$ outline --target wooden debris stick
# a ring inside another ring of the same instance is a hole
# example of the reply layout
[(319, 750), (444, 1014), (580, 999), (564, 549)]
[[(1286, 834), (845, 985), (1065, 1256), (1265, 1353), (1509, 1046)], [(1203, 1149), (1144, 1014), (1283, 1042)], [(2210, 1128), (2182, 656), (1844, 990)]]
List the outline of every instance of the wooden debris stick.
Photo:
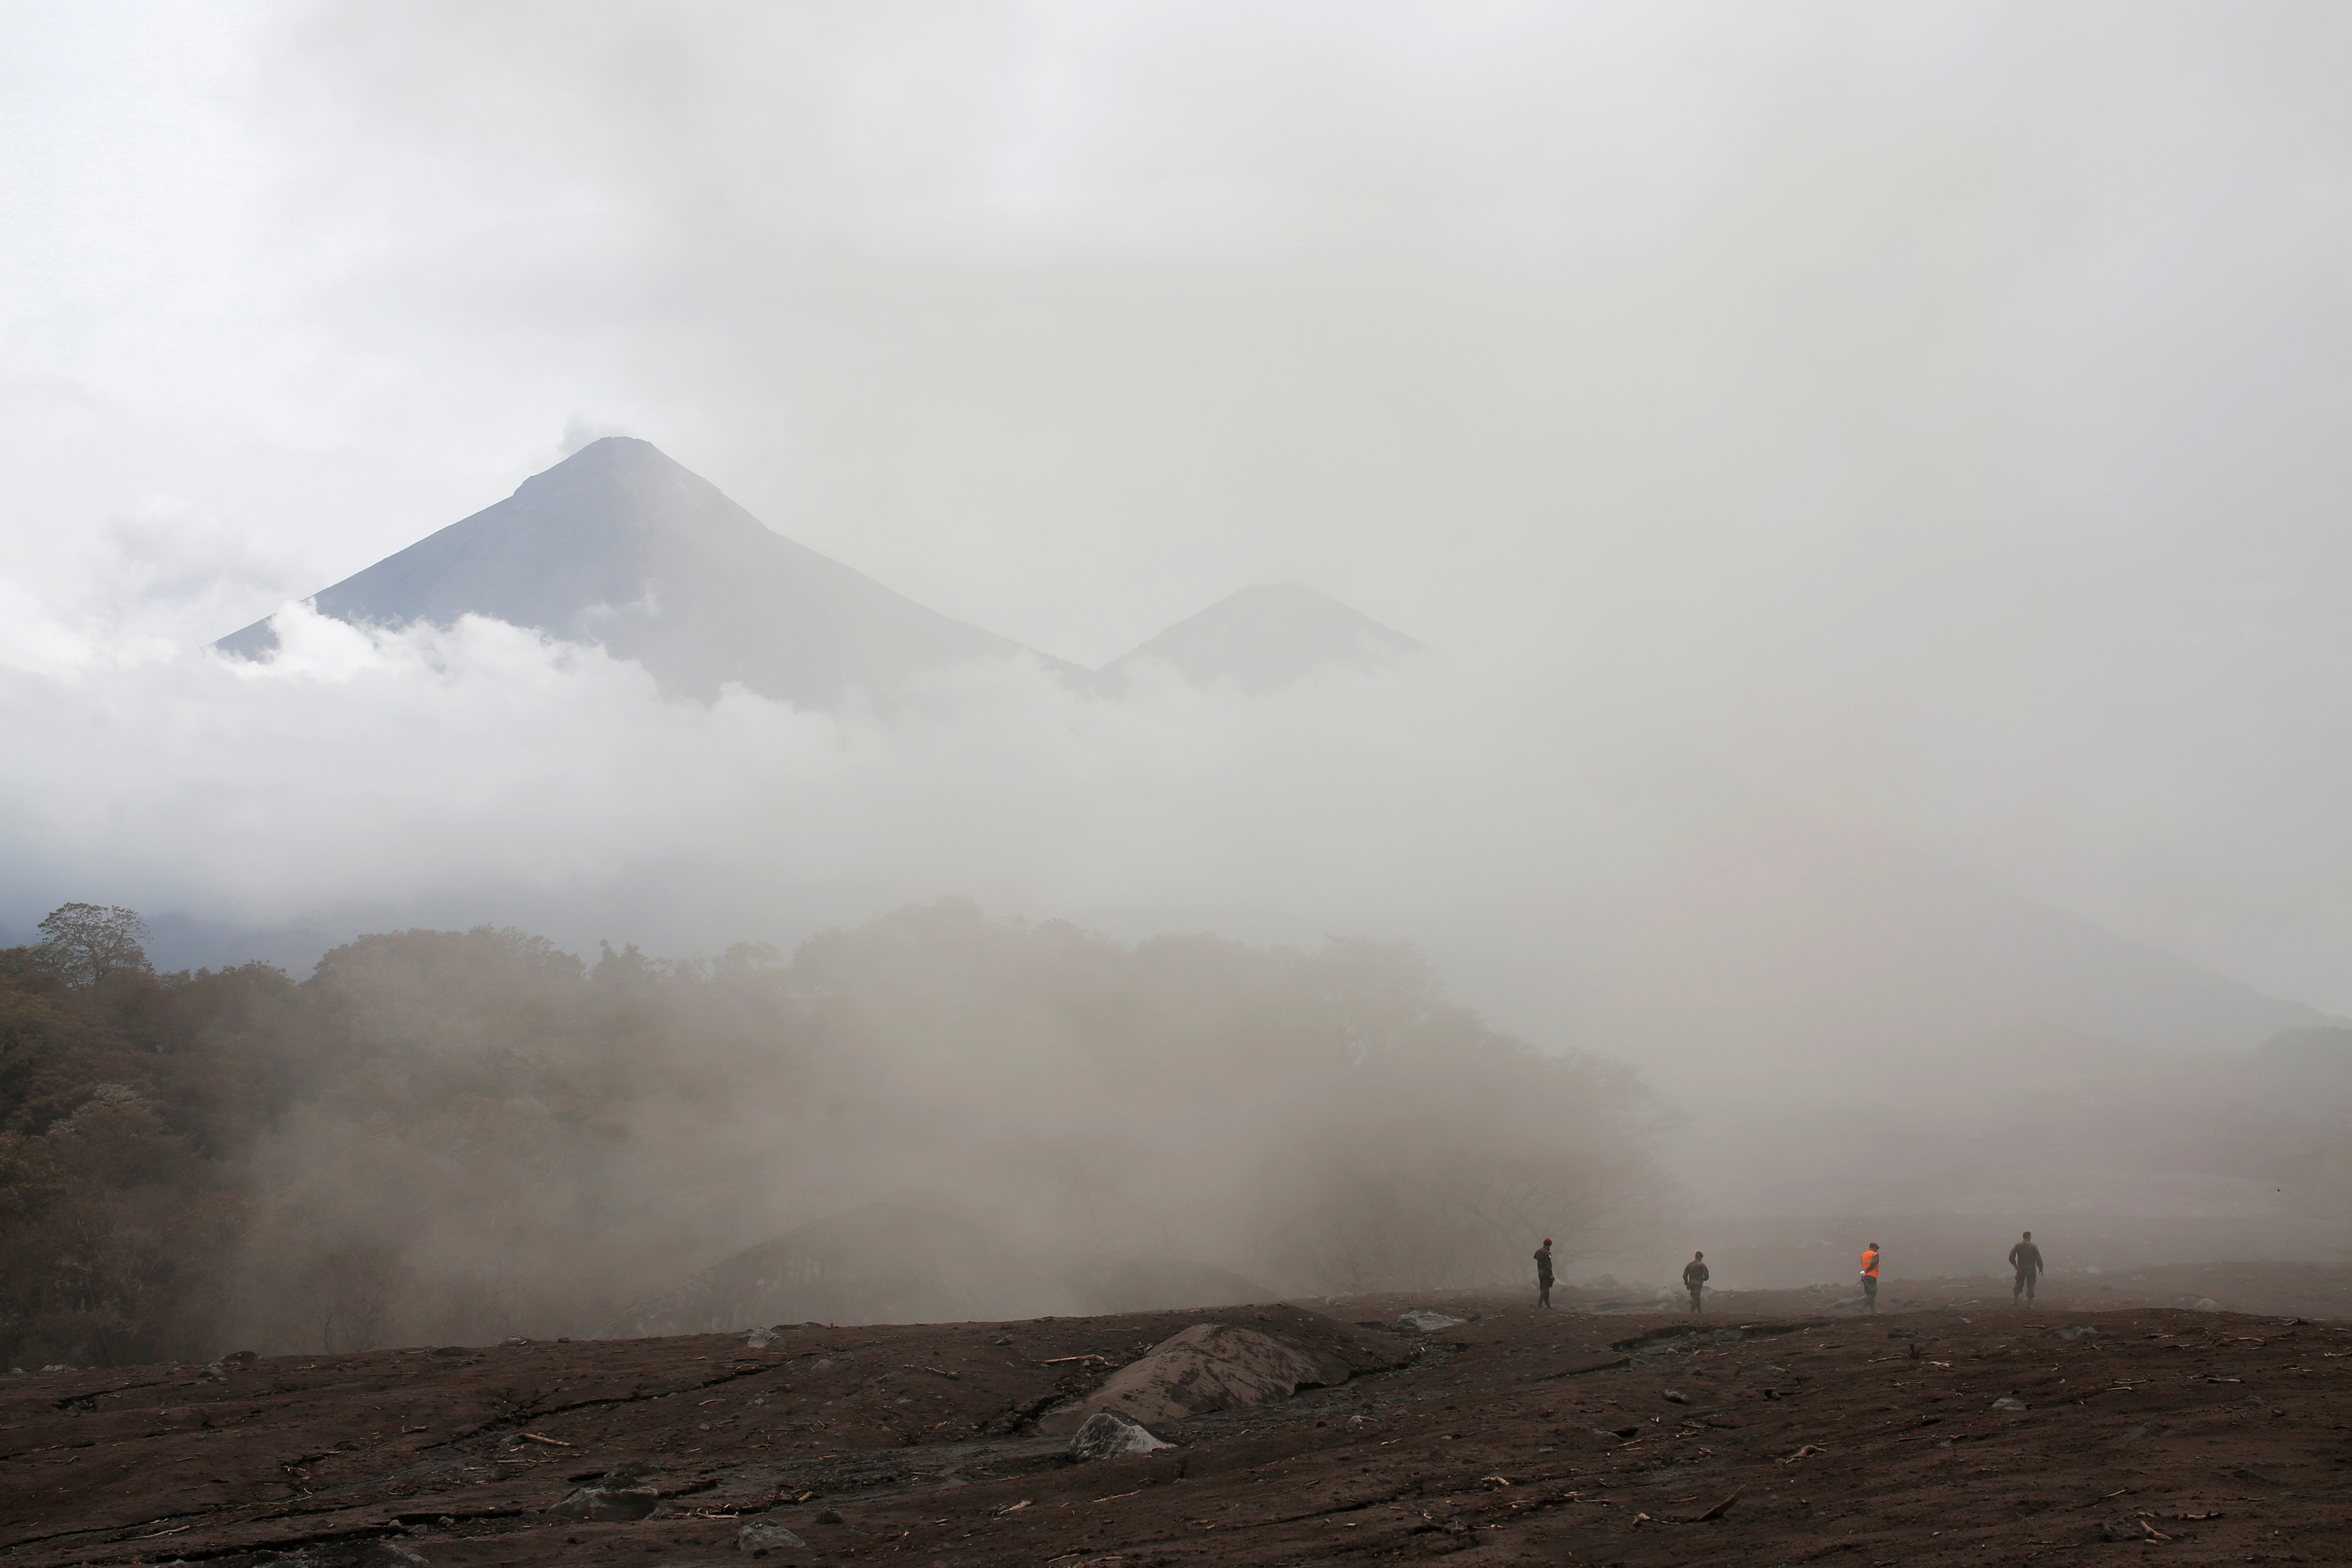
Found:
[(570, 1448), (574, 1444), (529, 1432), (524, 1432), (519, 1435), (525, 1439), (552, 1446)]

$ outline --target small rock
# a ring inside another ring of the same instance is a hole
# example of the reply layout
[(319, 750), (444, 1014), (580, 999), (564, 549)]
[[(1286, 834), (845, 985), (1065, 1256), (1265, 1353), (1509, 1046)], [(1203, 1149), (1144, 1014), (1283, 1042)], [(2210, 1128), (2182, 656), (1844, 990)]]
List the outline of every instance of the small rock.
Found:
[(2013, 1396), (2003, 1396), (1993, 1401), (1991, 1408), (2007, 1411), (2024, 1411), (2029, 1407), (2021, 1400)]
[(2063, 1340), (2072, 1342), (2086, 1337), (2096, 1337), (2101, 1331), (2093, 1326), (2082, 1324), (2069, 1324), (2055, 1330), (2056, 1336)]
[(814, 1517), (815, 1523), (829, 1525), (839, 1525), (843, 1523), (843, 1517), (836, 1510), (826, 1508), (817, 1511)]
[(1661, 1396), (1665, 1401), (1680, 1405), (1689, 1404), (1688, 1396), (1679, 1391), (1672, 1389), (1664, 1389)]
[(737, 1549), (746, 1552), (775, 1552), (782, 1551), (805, 1551), (807, 1542), (773, 1517), (761, 1517), (745, 1523), (738, 1532)]
[(749, 1349), (761, 1350), (768, 1348), (774, 1341), (774, 1334), (767, 1328), (756, 1328), (748, 1334), (744, 1343)]
[(545, 1511), (551, 1517), (587, 1522), (633, 1522), (646, 1518), (661, 1501), (657, 1490), (641, 1482), (641, 1469), (633, 1465), (616, 1468), (596, 1482), (580, 1488)]
[(1424, 1309), (1417, 1309), (1400, 1313), (1395, 1321), (1399, 1326), (1410, 1332), (1426, 1333), (1464, 1323), (1467, 1320)]
[(2195, 1310), (2207, 1311), (2220, 1311), (2220, 1302), (2209, 1297), (2201, 1297), (2194, 1304)]
[(369, 1544), (351, 1560), (351, 1568), (428, 1568), (429, 1560), (407, 1546), (387, 1541), (380, 1541)]
[(1078, 1462), (1091, 1462), (1123, 1456), (1145, 1453), (1171, 1446), (1123, 1415), (1106, 1410), (1089, 1416), (1072, 1437), (1069, 1451)]

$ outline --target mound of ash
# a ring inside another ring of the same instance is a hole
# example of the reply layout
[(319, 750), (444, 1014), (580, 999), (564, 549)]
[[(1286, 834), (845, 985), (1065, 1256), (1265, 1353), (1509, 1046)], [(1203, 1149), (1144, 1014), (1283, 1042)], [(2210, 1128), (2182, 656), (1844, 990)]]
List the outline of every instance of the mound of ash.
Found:
[(1089, 1395), (1045, 1413), (1035, 1424), (1041, 1433), (1083, 1432), (1101, 1413), (1112, 1413), (1146, 1428), (1217, 1411), (1278, 1404), (1303, 1388), (1338, 1386), (1357, 1374), (1391, 1369), (1412, 1359), (1416, 1348), (1402, 1340), (1351, 1329), (1292, 1307), (1260, 1314), (1261, 1328), (1212, 1322), (1192, 1324), (1120, 1369)]

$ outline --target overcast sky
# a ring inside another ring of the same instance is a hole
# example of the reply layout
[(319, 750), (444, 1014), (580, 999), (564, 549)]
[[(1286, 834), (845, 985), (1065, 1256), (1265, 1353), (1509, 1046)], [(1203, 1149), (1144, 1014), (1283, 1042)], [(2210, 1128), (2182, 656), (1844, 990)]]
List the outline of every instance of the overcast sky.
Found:
[[(1810, 808), (2291, 997), (2352, 1010), (2352, 10), (2338, 5), (1057, 4), (163, 5), (0, 4), (0, 660), (23, 714), (63, 712), (108, 681), (147, 681), (116, 713), (189, 716), (187, 651), (496, 499), (588, 434), (647, 436), (785, 533), (932, 606), (1092, 664), (1247, 582), (1308, 581), (1529, 695), (1493, 722), (1540, 724), (1545, 692), (1595, 694)], [(47, 768), (14, 788), (88, 792), (87, 776)]]

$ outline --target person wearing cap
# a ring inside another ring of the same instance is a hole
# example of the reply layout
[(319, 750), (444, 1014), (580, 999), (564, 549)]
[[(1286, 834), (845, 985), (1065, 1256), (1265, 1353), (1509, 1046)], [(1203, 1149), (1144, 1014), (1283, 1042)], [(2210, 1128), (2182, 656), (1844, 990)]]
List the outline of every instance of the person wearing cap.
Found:
[(1538, 1307), (1549, 1309), (1551, 1305), (1549, 1298), (1554, 1281), (1554, 1273), (1551, 1239), (1546, 1238), (1533, 1255), (1537, 1269), (1538, 1290)]

